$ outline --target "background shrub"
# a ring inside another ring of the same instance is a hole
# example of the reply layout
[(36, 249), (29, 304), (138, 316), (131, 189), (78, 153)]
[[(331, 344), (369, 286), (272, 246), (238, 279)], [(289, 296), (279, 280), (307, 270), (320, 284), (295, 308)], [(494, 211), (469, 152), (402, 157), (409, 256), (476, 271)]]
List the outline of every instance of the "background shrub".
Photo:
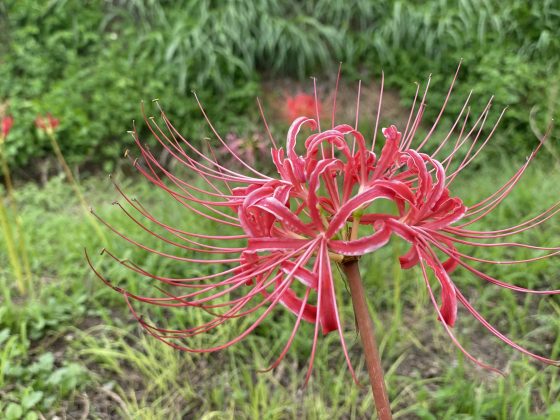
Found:
[[(345, 61), (345, 77), (373, 77), (384, 68), (389, 86), (399, 89), (407, 103), (414, 90), (414, 81), (423, 82), (429, 73), (435, 73), (426, 118), (434, 117), (461, 56), (465, 59), (456, 97), (464, 97), (473, 89), (473, 107), (481, 109), (490, 94), (496, 94), (494, 119), (504, 106), (513, 105), (504, 118), (502, 133), (508, 133), (495, 141), (499, 149), (526, 151), (535, 141), (529, 126), (529, 113), (534, 106), (540, 132), (549, 118), (558, 114), (558, 60), (560, 48), (560, 5), (552, 0), (542, 2), (479, 0), (417, 2), (388, 0), (315, 1), (277, 0), (198, 1), (132, 0), (101, 1), (55, 0), (48, 2), (6, 0), (1, 7), (0, 100), (7, 101), (17, 121), (7, 149), (15, 165), (24, 167), (51, 153), (46, 142), (36, 138), (32, 122), (36, 113), (49, 111), (61, 119), (60, 141), (70, 163), (110, 166), (131, 141), (125, 133), (133, 119), (139, 119), (139, 101), (159, 98), (178, 126), (196, 140), (208, 134), (189, 91), (196, 89), (204, 101), (214, 122), (233, 131), (256, 123), (254, 99), (260, 92), (259, 78), (278, 75), (302, 78), (312, 75), (332, 75), (339, 60)], [(460, 109), (461, 101), (450, 103), (450, 115)]]

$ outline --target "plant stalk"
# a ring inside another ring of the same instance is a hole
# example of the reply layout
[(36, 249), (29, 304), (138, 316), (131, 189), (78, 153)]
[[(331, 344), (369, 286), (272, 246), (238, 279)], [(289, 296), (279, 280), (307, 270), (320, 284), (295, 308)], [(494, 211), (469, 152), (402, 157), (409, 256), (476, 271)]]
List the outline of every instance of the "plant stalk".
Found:
[[(16, 278), (16, 284), (21, 294), (25, 294), (25, 284), (21, 268), (21, 263), (20, 263), (12, 232), (12, 228), (9, 223), (8, 214), (4, 205), (2, 196), (0, 196), (0, 232), (2, 232), (6, 245), (9, 260), (12, 267), (13, 273)], [(6, 289), (9, 287), (7, 284)]]
[(374, 333), (374, 326), (368, 308), (359, 268), (358, 260), (354, 259), (341, 264), (348, 281), (357, 324), (358, 331), (361, 339), (374, 400), (379, 420), (391, 420), (392, 416), (388, 397), (385, 385), (382, 366)]
[(14, 219), (17, 236), (18, 239), (17, 246), (23, 265), (23, 270), (25, 274), (26, 282), (26, 288), (29, 292), (33, 293), (32, 281), (32, 277), (29, 258), (25, 240), (25, 231), (19, 216), (14, 195), (14, 188), (8, 164), (5, 155), (4, 149), (0, 144), (0, 163), (2, 167), (2, 171), (4, 178), (8, 199)]
[(64, 171), (68, 181), (73, 189), (81, 205), (84, 215), (96, 232), (104, 246), (107, 246), (108, 242), (102, 230), (91, 214), (87, 203), (73, 174), (64, 157), (53, 131), (46, 131), (57, 159)]

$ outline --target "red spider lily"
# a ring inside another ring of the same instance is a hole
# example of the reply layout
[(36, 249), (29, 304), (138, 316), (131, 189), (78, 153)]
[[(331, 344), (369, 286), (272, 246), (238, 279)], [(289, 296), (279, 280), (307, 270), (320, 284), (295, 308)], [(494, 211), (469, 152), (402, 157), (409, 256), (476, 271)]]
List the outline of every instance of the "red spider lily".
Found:
[[(490, 231), (470, 230), (468, 226), (485, 217), (508, 196), (542, 146), (542, 140), (524, 165), (495, 193), (468, 207), (450, 191), (450, 186), (459, 173), (471, 163), (493, 135), (499, 119), (483, 139), (484, 126), (491, 106), (491, 100), (469, 129), (469, 97), (450, 130), (432, 154), (423, 152), (443, 114), (453, 88), (453, 82), (438, 116), (426, 135), (412, 148), (425, 107), (427, 87), (417, 108), (418, 90), (403, 133), (393, 126), (381, 130), (385, 140), (380, 154), (374, 153), (380, 110), (370, 146), (355, 126), (334, 124), (335, 105), (331, 128), (322, 129), (315, 106), (316, 117), (297, 116), (289, 129), (285, 148), (278, 147), (265, 123), (273, 147), (271, 152), (277, 175), (272, 177), (258, 171), (242, 160), (228, 142), (222, 140), (201, 109), (210, 127), (223, 146), (245, 171), (235, 171), (221, 164), (214, 156), (205, 156), (176, 130), (162, 111), (163, 128), (145, 116), (145, 122), (157, 142), (179, 163), (200, 178), (200, 183), (179, 178), (164, 167), (133, 131), (140, 156), (133, 164), (145, 178), (201, 218), (223, 225), (236, 233), (215, 235), (172, 227), (157, 218), (137, 201), (129, 198), (120, 187), (115, 186), (133, 212), (116, 203), (141, 228), (178, 250), (177, 254), (165, 253), (142, 244), (100, 219), (108, 227), (127, 241), (147, 251), (175, 261), (210, 265), (225, 264), (223, 271), (187, 278), (164, 277), (104, 251), (123, 266), (157, 284), (158, 296), (145, 296), (123, 290), (95, 271), (99, 278), (124, 296), (134, 316), (152, 336), (178, 349), (194, 352), (210, 352), (223, 349), (245, 338), (278, 306), (282, 305), (295, 315), (294, 327), (284, 348), (270, 368), (277, 366), (287, 353), (303, 319), (315, 325), (306, 383), (310, 376), (320, 333), (337, 332), (350, 370), (354, 376), (343, 333), (344, 325), (339, 315), (332, 264), (359, 258), (385, 245), (394, 234), (410, 243), (410, 250), (399, 259), (403, 270), (419, 265), (436, 312), (451, 339), (469, 359), (486, 368), (497, 370), (477, 360), (462, 347), (452, 332), (459, 302), (489, 331), (507, 344), (536, 359), (553, 365), (557, 362), (535, 354), (515, 343), (492, 326), (468, 301), (451, 278), (452, 271), (459, 267), (492, 284), (520, 292), (557, 295), (560, 290), (531, 290), (493, 278), (474, 267), (471, 262), (495, 264), (518, 264), (546, 258), (560, 253), (560, 247), (545, 247), (514, 242), (481, 243), (477, 240), (504, 238), (538, 226), (560, 211), (559, 201), (540, 214), (512, 228)], [(202, 309), (213, 317), (205, 324), (176, 329), (154, 326), (138, 314), (134, 301), (166, 307), (184, 307)], [(188, 338), (208, 332), (232, 319), (253, 315), (255, 321), (241, 334), (228, 342), (209, 348), (193, 348), (188, 345)], [(493, 261), (474, 257), (459, 251), (457, 245), (475, 247), (519, 247), (546, 253), (533, 258), (519, 261)], [(391, 213), (375, 212), (379, 200), (389, 201), (397, 209)], [(427, 270), (435, 275), (440, 292), (439, 303)], [(459, 163), (452, 167), (459, 150), (467, 144), (469, 149)], [(298, 143), (298, 136), (304, 125), (313, 133)], [(450, 153), (441, 160), (436, 158), (446, 145), (451, 147)], [(187, 250), (198, 253), (197, 258), (184, 256)], [(454, 145), (448, 141), (456, 134)]]
[(285, 102), (285, 114), (290, 123), (298, 117), (305, 115), (312, 115), (321, 114), (321, 105), (315, 96), (303, 93), (299, 93), (294, 96), (287, 96)]
[(35, 124), (37, 128), (46, 132), (50, 131), (53, 132), (58, 127), (59, 123), (60, 122), (58, 118), (54, 118), (49, 112), (46, 116), (37, 116), (35, 120)]
[(6, 116), (1, 118), (1, 138), (4, 139), (7, 137), (13, 125), (14, 120), (12, 116)]

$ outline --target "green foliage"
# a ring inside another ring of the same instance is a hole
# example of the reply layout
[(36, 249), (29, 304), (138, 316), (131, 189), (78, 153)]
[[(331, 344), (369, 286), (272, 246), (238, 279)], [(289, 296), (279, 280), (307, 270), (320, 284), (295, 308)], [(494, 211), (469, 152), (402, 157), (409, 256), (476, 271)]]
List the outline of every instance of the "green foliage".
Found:
[[(4, 18), (0, 20), (0, 37), (5, 41), (0, 49), (0, 98), (9, 102), (17, 120), (7, 149), (15, 165), (26, 165), (31, 158), (48, 156), (51, 152), (44, 139), (35, 138), (32, 121), (37, 113), (50, 111), (61, 119), (60, 136), (61, 145), (70, 162), (76, 164), (107, 162), (108, 167), (132, 141), (124, 133), (139, 116), (139, 101), (159, 98), (183, 131), (196, 141), (208, 133), (189, 91), (198, 90), (211, 117), (218, 125), (234, 129), (256, 124), (254, 98), (258, 93), (259, 74), (301, 77), (334, 73), (338, 60), (345, 61), (344, 73), (352, 77), (385, 70), (389, 84), (402, 90), (407, 103), (415, 81), (422, 82), (429, 73), (439, 76), (439, 83), (433, 83), (426, 120), (435, 116), (460, 57), (465, 57), (457, 97), (465, 97), (469, 90), (474, 89), (473, 106), (479, 106), (492, 94), (496, 95), (496, 114), (507, 104), (512, 108), (504, 118), (504, 130), (509, 140), (499, 143), (511, 150), (526, 149), (532, 145), (528, 114), (535, 105), (539, 130), (543, 132), (547, 120), (558, 115), (558, 53), (560, 46), (560, 9), (555, 1), (542, 2), (478, 0), (418, 2), (397, 0), (308, 1), (239, 0), (230, 2), (186, 0), (176, 2), (157, 0), (121, 0), (115, 2), (64, 0), (37, 3), (31, 0), (9, 0), (2, 6)], [(459, 103), (450, 105), (450, 116), (460, 108)]]
[(538, 132), (544, 132), (552, 117), (560, 117), (559, 77), (558, 68), (560, 44), (560, 8), (555, 1), (541, 2), (482, 0), (416, 2), (398, 1), (386, 1), (383, 19), (359, 32), (354, 63), (378, 61), (384, 68), (389, 84), (399, 89), (408, 104), (416, 88), (412, 81), (423, 83), (429, 74), (434, 74), (424, 121), (432, 121), (437, 115), (460, 58), (464, 59), (453, 101), (449, 104), (447, 121), (457, 115), (469, 92), (473, 90), (472, 107), (480, 113), (489, 97), (494, 95), (494, 109), (489, 118), (491, 124), (505, 107), (509, 107), (501, 123), (497, 139), (491, 143), (499, 145), (493, 151), (525, 152), (537, 143), (530, 127), (531, 113), (534, 109)]
[[(3, 418), (14, 419), (37, 419), (40, 412), (46, 412), (57, 407), (58, 403), (69, 397), (82, 388), (88, 383), (87, 371), (82, 364), (66, 360), (56, 360), (52, 352), (37, 353), (27, 338), (25, 330), (25, 321), (22, 321), (20, 332), (5, 328), (0, 331), (0, 345), (4, 348), (0, 354), (0, 387), (2, 394), (2, 398), (0, 402), (0, 413), (3, 413)], [(0, 320), (0, 328), (5, 325), (6, 311), (4, 311)], [(61, 318), (54, 327), (63, 332), (60, 323), (65, 322)], [(52, 309), (56, 305), (48, 305)]]
[[(16, 121), (6, 148), (14, 165), (24, 165), (33, 157), (43, 157), (52, 154), (47, 141), (35, 134), (33, 123), (36, 114), (50, 112), (61, 120), (58, 136), (65, 155), (71, 164), (101, 163), (108, 158), (111, 163), (133, 142), (125, 132), (140, 115), (140, 101), (159, 97), (176, 121), (201, 120), (200, 112), (186, 89), (198, 87), (202, 98), (212, 96), (220, 99), (205, 102), (210, 115), (225, 115), (217, 120), (241, 125), (244, 118), (232, 117), (256, 97), (255, 77), (229, 77), (228, 92), (224, 94), (223, 85), (206, 77), (195, 79), (200, 69), (194, 68), (187, 81), (178, 79), (174, 62), (161, 62), (150, 54), (160, 45), (152, 42), (138, 30), (136, 20), (109, 19), (121, 6), (99, 1), (55, 1), (41, 3), (26, 1), (7, 1), (5, 25), (2, 31), (9, 41), (0, 59), (0, 99), (10, 101), (10, 110)], [(229, 70), (213, 62), (211, 67), (214, 77), (228, 76)], [(195, 137), (203, 125), (202, 121), (196, 124), (189, 124), (189, 132)], [(231, 113), (226, 115), (223, 111), (226, 107)], [(212, 93), (218, 91), (223, 92), (219, 96)], [(186, 83), (178, 89), (179, 83)]]

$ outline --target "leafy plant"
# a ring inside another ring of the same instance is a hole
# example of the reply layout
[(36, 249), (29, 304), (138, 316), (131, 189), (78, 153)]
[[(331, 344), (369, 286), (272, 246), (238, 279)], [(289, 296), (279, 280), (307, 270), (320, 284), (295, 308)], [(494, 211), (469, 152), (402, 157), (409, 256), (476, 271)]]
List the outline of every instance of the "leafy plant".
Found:
[[(70, 163), (76, 165), (112, 168), (116, 159), (132, 142), (124, 133), (138, 116), (140, 100), (161, 99), (175, 121), (184, 122), (177, 129), (190, 133), (195, 141), (207, 134), (207, 127), (192, 122), (200, 111), (190, 96), (190, 89), (197, 89), (215, 124), (240, 132), (257, 121), (254, 98), (259, 94), (259, 77), (302, 77), (335, 73), (338, 61), (344, 61), (343, 74), (354, 78), (371, 76), (372, 69), (384, 68), (389, 85), (404, 91), (403, 97), (407, 102), (417, 74), (449, 74), (448, 78), (432, 85), (433, 97), (443, 96), (460, 58), (465, 57), (459, 88), (465, 93), (472, 87), (488, 92), (496, 92), (496, 109), (510, 104), (516, 110), (505, 115), (504, 126), (521, 133), (499, 143), (502, 148), (525, 150), (530, 143), (529, 111), (538, 105), (537, 121), (541, 131), (545, 120), (558, 115), (558, 51), (560, 47), (560, 7), (552, 0), (542, 2), (479, 0), (416, 2), (408, 0), (354, 0), (343, 2), (336, 0), (316, 0), (305, 2), (293, 0), (239, 0), (230, 2), (183, 0), (175, 2), (160, 0), (119, 0), (114, 2), (65, 0), (55, 0), (39, 4), (31, 0), (9, 0), (3, 4), (3, 17), (0, 21), (0, 99), (9, 101), (12, 113), (19, 122), (7, 147), (8, 154), (17, 166), (28, 165), (30, 160), (50, 156), (48, 141), (36, 138), (31, 122), (37, 113), (51, 112), (61, 118), (60, 137), (61, 146)], [(427, 108), (427, 116), (432, 116), (438, 107)]]

